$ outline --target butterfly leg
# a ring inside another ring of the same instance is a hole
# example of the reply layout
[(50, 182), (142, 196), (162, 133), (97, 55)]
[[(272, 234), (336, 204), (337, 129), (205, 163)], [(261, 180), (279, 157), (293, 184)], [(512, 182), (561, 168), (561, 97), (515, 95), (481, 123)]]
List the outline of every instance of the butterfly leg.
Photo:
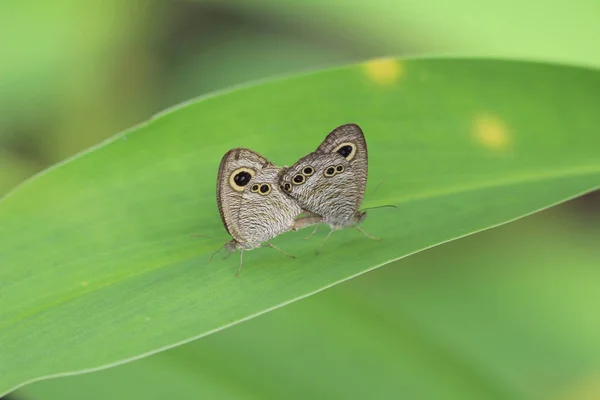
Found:
[(190, 234), (191, 237), (200, 237), (213, 239), (218, 240), (220, 240), (216, 237), (207, 235), (195, 234)]
[(227, 244), (226, 242), (225, 244), (224, 244), (220, 247), (213, 253), (212, 254), (209, 258), (208, 262), (210, 263), (215, 255), (219, 253)]
[(379, 238), (377, 238), (369, 234), (361, 228), (359, 226), (355, 226), (355, 228), (361, 232), (366, 236), (374, 240), (382, 240)]
[(239, 244), (239, 243), (234, 240), (232, 240), (228, 242), (223, 246), (221, 247), (225, 247), (227, 249), (228, 253), (223, 259), (226, 259), (233, 253), (238, 249), (242, 250)]
[[(222, 246), (221, 246), (209, 257), (208, 262), (210, 263), (216, 254), (217, 254), (225, 247), (230, 243), (225, 242)], [(218, 240), (218, 238), (212, 236), (196, 234), (190, 234), (190, 236), (197, 237), (211, 238), (212, 239)]]
[(316, 225), (312, 233), (308, 236), (303, 239), (308, 240), (311, 238), (311, 237), (315, 235), (318, 230), (319, 226), (320, 225)]
[(321, 249), (325, 243), (335, 230), (336, 229), (331, 229), (330, 231), (325, 238), (321, 243), (319, 247), (316, 252), (316, 254), (319, 254)]
[(242, 263), (243, 250), (240, 249), (240, 262), (238, 270), (235, 276), (237, 277), (239, 274), (242, 268), (243, 261)]
[(287, 253), (275, 246), (270, 243), (266, 242), (266, 245), (269, 247), (274, 249), (287, 256), (292, 258), (296, 258), (296, 257), (288, 253)]

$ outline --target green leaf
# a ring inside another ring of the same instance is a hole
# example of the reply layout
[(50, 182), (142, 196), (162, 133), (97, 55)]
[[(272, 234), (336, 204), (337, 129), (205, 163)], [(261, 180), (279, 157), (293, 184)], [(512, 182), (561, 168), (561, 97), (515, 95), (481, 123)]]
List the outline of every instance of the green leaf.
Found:
[[(120, 363), (197, 338), (316, 292), (354, 276), (433, 245), (497, 225), (596, 188), (600, 182), (600, 116), (595, 109), (600, 100), (600, 72), (577, 68), (501, 61), (432, 59), (404, 61), (386, 60), (265, 83), (200, 100), (167, 113), (33, 179), (0, 202), (0, 393), (43, 376), (68, 373)], [(399, 210), (372, 210), (362, 227), (383, 241), (372, 241), (353, 229), (334, 233), (319, 256), (314, 253), (326, 230), (309, 241), (302, 240), (306, 232), (287, 233), (274, 240), (274, 244), (298, 257), (291, 260), (268, 248), (245, 253), (242, 274), (236, 279), (237, 259), (207, 261), (220, 242), (188, 237), (191, 232), (226, 237), (215, 203), (215, 178), (220, 158), (228, 149), (239, 146), (250, 147), (279, 164), (289, 164), (315, 148), (332, 127), (348, 122), (359, 123), (365, 132), (370, 152), (370, 180), (364, 207), (393, 203)]]
[[(593, 215), (574, 213), (575, 204), (570, 203), (558, 210), (553, 209), (502, 227), (447, 244), (390, 265), (312, 297), (223, 332), (132, 363), (96, 373), (35, 383), (16, 393), (18, 398), (42, 400), (95, 399), (158, 399), (171, 398), (260, 399), (264, 398), (381, 399), (403, 398), (412, 399), (579, 399), (594, 399), (600, 396), (600, 341), (600, 321), (597, 317), (597, 305), (600, 301), (600, 274), (597, 244), (600, 239), (600, 225)], [(581, 218), (588, 217), (588, 229)]]

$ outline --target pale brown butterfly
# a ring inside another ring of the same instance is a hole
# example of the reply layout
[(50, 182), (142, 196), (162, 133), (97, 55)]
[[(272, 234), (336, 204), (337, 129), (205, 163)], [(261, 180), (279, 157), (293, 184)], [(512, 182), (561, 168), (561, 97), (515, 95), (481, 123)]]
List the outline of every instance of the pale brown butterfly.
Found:
[(217, 203), (222, 221), (228, 233), (232, 236), (232, 240), (226, 243), (213, 254), (210, 259), (223, 248), (227, 248), (228, 256), (236, 250), (240, 250), (240, 261), (238, 274), (242, 267), (242, 258), (243, 252), (267, 245), (290, 257), (294, 257), (267, 242), (273, 238), (292, 229), (296, 219), (303, 211), (296, 201), (282, 192), (279, 187), (279, 180), (282, 169), (255, 152), (244, 148), (236, 148), (227, 152), (222, 159), (219, 168), (217, 182)]
[[(329, 225), (331, 230), (321, 245), (329, 238), (333, 231), (350, 227), (354, 227), (372, 239), (377, 239), (370, 235), (358, 226), (366, 217), (366, 211), (359, 209), (364, 197), (368, 172), (368, 154), (366, 140), (360, 127), (355, 124), (347, 124), (338, 127), (331, 132), (318, 147), (315, 151), (302, 158), (290, 167), (285, 169), (281, 176), (280, 189), (297, 201), (300, 207), (312, 214), (295, 222), (294, 231), (312, 224), (325, 223)], [(310, 236), (316, 232), (317, 227)]]

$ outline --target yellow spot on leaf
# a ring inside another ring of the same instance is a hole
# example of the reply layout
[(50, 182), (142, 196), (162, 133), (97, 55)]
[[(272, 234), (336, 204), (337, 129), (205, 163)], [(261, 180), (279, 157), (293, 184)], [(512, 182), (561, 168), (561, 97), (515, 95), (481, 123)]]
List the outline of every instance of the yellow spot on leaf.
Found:
[(574, 382), (562, 393), (555, 399), (559, 400), (595, 400), (600, 399), (600, 373), (597, 372)]
[(364, 70), (368, 78), (375, 83), (382, 85), (390, 85), (398, 81), (401, 77), (404, 71), (403, 64), (397, 60), (389, 58), (373, 59), (364, 64)]
[(505, 150), (511, 145), (511, 138), (510, 133), (505, 123), (498, 117), (488, 113), (475, 116), (473, 123), (473, 134), (478, 143), (489, 149), (498, 151)]

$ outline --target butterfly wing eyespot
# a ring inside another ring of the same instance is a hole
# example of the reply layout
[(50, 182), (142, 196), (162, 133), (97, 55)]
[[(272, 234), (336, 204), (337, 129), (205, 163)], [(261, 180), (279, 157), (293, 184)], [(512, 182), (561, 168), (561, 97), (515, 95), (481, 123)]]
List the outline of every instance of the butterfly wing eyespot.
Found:
[(331, 177), (336, 174), (336, 170), (334, 166), (330, 166), (325, 169), (324, 174), (325, 177)]
[(261, 185), (260, 184), (259, 193), (264, 196), (268, 195), (271, 191), (271, 185), (266, 183), (265, 183)]
[(291, 192), (292, 186), (289, 182), (285, 182), (282, 186), (284, 191), (289, 192), (287, 193)]
[(232, 189), (239, 192), (243, 191), (248, 184), (255, 175), (255, 171), (249, 168), (239, 168), (232, 172), (229, 178), (229, 183)]
[(343, 156), (346, 160), (351, 161), (356, 156), (357, 146), (353, 143), (349, 142), (345, 142), (337, 146), (333, 151)]
[(259, 186), (258, 184), (254, 184), (253, 186), (252, 184), (251, 191), (254, 192), (258, 192), (259, 190)]
[(336, 171), (337, 173), (341, 173), (344, 172), (344, 167), (343, 165), (340, 165), (336, 166)]
[(310, 166), (308, 166), (304, 168), (303, 167), (302, 174), (308, 177), (314, 174), (314, 168)]
[(305, 181), (306, 180), (304, 175), (300, 174), (296, 174), (292, 179), (293, 183), (299, 185), (304, 183)]

